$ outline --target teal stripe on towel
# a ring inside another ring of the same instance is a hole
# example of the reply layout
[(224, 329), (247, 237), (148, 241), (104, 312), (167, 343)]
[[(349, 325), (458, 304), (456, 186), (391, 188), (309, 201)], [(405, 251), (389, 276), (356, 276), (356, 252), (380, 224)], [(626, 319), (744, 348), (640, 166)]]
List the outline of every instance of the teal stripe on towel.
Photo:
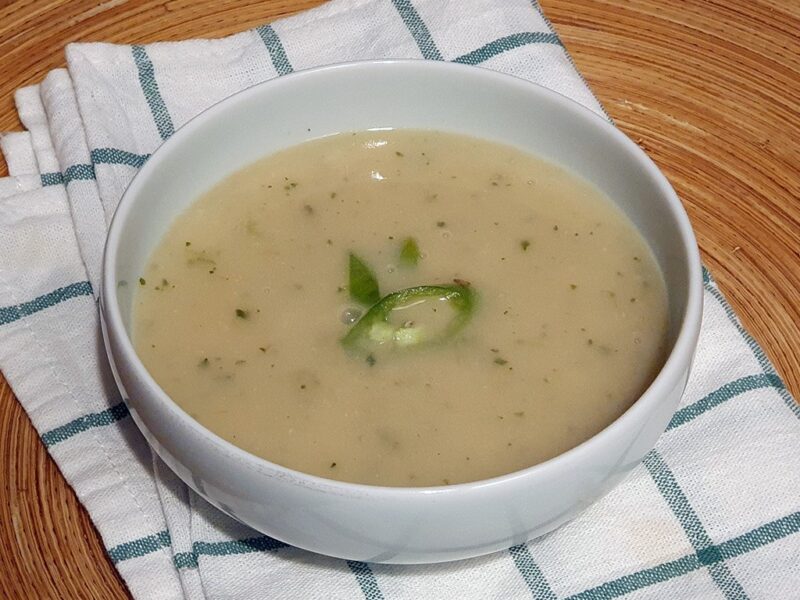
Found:
[(195, 555), (222, 556), (248, 553), (255, 552), (274, 551), (289, 546), (284, 543), (267, 536), (261, 536), (240, 540), (217, 542), (194, 542), (193, 549)]
[(137, 154), (114, 148), (98, 148), (91, 151), (91, 159), (93, 164), (124, 165), (130, 166), (136, 168), (142, 167), (151, 154)]
[(192, 569), (198, 567), (198, 555), (194, 552), (179, 552), (174, 554), (173, 561), (174, 566), (178, 569)]
[(369, 564), (358, 561), (348, 560), (347, 565), (355, 577), (366, 600), (383, 600), (384, 597), (378, 585), (377, 580)]
[(44, 187), (63, 184), (63, 175), (59, 172), (51, 172), (47, 173), (40, 174), (41, 185)]
[(0, 307), (0, 325), (8, 324), (16, 321), (73, 298), (83, 296), (92, 296), (92, 285), (87, 281), (82, 281), (62, 287), (23, 303), (14, 306), (4, 307)]
[(707, 566), (712, 578), (728, 600), (742, 600), (747, 598), (744, 590), (724, 563), (720, 558), (718, 549), (713, 543), (697, 515), (667, 465), (655, 449), (648, 453), (643, 462), (650, 475), (675, 516), (678, 520), (693, 547), (696, 551), (697, 558), (702, 565)]
[(65, 185), (73, 181), (95, 180), (95, 172), (92, 164), (76, 164), (69, 167), (65, 170), (63, 174), (59, 172), (53, 172), (41, 174), (40, 178), (42, 186), (45, 187), (64, 184)]
[(78, 164), (67, 167), (63, 174), (63, 181), (66, 185), (73, 181), (88, 181), (95, 180), (95, 172), (92, 164)]
[(392, 0), (392, 2), (412, 36), (424, 58), (430, 60), (444, 60), (435, 43), (427, 26), (421, 18), (410, 0)]
[(44, 173), (39, 176), (43, 187), (65, 184), (78, 180), (96, 180), (94, 165), (100, 164), (119, 165), (126, 165), (136, 168), (140, 168), (150, 156), (149, 154), (137, 154), (114, 148), (99, 148), (91, 151), (91, 158), (92, 164), (78, 164), (67, 167), (63, 174), (59, 172)]
[(689, 555), (676, 560), (665, 563), (628, 575), (619, 578), (571, 596), (564, 600), (611, 600), (641, 589), (679, 577), (702, 567), (696, 555)]
[(266, 47), (273, 65), (276, 71), (280, 75), (285, 75), (293, 72), (293, 67), (289, 61), (282, 43), (280, 39), (272, 27), (267, 24), (255, 29)]
[(556, 600), (557, 598), (538, 566), (535, 562), (526, 544), (520, 544), (509, 548), (509, 552), (513, 559), (517, 568), (533, 596), (534, 600)]
[(87, 414), (46, 432), (41, 435), (42, 442), (49, 448), (56, 444), (64, 441), (84, 431), (98, 427), (106, 426), (119, 421), (130, 415), (127, 407), (122, 401), (108, 409), (99, 412)]
[(133, 541), (120, 544), (109, 549), (107, 552), (113, 563), (117, 563), (139, 557), (147, 555), (170, 546), (171, 540), (168, 531), (164, 530), (156, 534), (143, 537)]
[(563, 47), (562, 43), (556, 34), (545, 32), (524, 32), (503, 37), (486, 44), (479, 48), (456, 58), (453, 62), (471, 65), (477, 65), (497, 55), (522, 46), (533, 44), (551, 44)]
[(199, 567), (199, 556), (225, 556), (261, 552), (271, 552), (290, 546), (267, 536), (260, 536), (246, 539), (217, 542), (205, 542), (199, 541), (194, 543), (191, 552), (179, 552), (174, 555), (173, 562), (177, 569), (190, 569)]
[(737, 537), (722, 543), (718, 547), (718, 555), (724, 561), (745, 554), (763, 546), (800, 532), (800, 511), (794, 513), (761, 526)]
[(668, 426), (667, 431), (681, 426), (717, 406), (743, 393), (757, 389), (772, 388), (779, 390), (785, 389), (782, 380), (776, 375), (764, 373), (756, 375), (745, 376), (724, 385), (697, 401), (678, 410), (674, 415)]
[(131, 51), (137, 68), (140, 85), (162, 140), (168, 139), (174, 132), (174, 126), (170, 114), (161, 95), (155, 75), (155, 70), (152, 62), (143, 46), (133, 45)]

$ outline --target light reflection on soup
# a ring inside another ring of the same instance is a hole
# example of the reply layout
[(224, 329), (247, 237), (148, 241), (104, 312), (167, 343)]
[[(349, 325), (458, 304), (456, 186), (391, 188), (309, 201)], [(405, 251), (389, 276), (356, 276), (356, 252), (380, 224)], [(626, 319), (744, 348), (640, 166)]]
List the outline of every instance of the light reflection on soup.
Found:
[[(136, 287), (134, 343), (146, 367), (174, 401), (210, 430), (253, 454), (306, 473), (358, 483), (395, 486), (445, 485), (497, 476), (539, 463), (581, 443), (620, 416), (649, 384), (663, 363), (668, 316), (664, 283), (650, 251), (631, 223), (597, 189), (561, 168), (512, 148), (462, 136), (428, 131), (398, 130), (343, 134), (303, 144), (256, 162), (219, 183), (178, 218), (153, 254)], [(434, 284), (406, 294), (402, 303), (393, 292)]]

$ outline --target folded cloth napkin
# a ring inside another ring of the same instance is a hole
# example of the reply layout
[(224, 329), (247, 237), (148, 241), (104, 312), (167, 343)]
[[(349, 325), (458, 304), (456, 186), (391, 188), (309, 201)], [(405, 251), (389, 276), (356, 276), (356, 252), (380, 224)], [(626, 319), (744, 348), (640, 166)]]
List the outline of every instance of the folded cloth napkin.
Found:
[(705, 313), (696, 363), (684, 399), (656, 448), (623, 484), (566, 526), (542, 538), (489, 556), (447, 564), (411, 566), (372, 565), (329, 558), (293, 548), (232, 521), (191, 492), (152, 454), (135, 427), (108, 374), (98, 328), (96, 304), (102, 248), (108, 223), (127, 184), (158, 145), (200, 110), (250, 85), (306, 67), (355, 59), (399, 57), (455, 61), (506, 72), (542, 84), (604, 115), (537, 5), (527, 0), (413, 0), (335, 0), (317, 9), (223, 39), (131, 46), (92, 43), (67, 46), (67, 69), (52, 71), (41, 84), (17, 91), (16, 102), (25, 131), (0, 136), (11, 176), (0, 181), (0, 366), (50, 452), (95, 523), (110, 556), (135, 598), (526, 598), (800, 598), (800, 411), (760, 348), (744, 330), (709, 274), (705, 273)]

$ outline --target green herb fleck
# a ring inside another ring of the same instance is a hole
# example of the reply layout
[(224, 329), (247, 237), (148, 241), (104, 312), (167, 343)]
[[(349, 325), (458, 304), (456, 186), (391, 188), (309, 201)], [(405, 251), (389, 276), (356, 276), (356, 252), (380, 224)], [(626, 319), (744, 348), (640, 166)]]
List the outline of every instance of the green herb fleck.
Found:
[(309, 204), (304, 204), (303, 209), (307, 215), (313, 215), (314, 213), (314, 207)]
[(367, 364), (371, 367), (375, 365), (377, 361), (373, 354), (369, 354), (366, 358), (366, 360)]
[(515, 417), (520, 417), (520, 418), (525, 416), (525, 412), (523, 411), (518, 411), (513, 413)]
[(139, 283), (141, 286), (145, 286), (146, 284), (146, 280), (144, 278), (140, 277), (139, 279)]
[(437, 221), (436, 226), (439, 228), (443, 228), (446, 226), (446, 222), (444, 221)]
[(573, 290), (577, 289), (578, 286), (575, 284), (570, 284), (570, 288)]
[(186, 248), (187, 247), (191, 246), (191, 242), (190, 241), (186, 241), (185, 244)]
[(259, 347), (259, 349), (262, 353), (266, 353), (267, 350), (266, 347)]
[(198, 366), (204, 368), (209, 366), (209, 359), (206, 357), (199, 362)]
[(395, 155), (399, 157), (404, 157), (404, 155), (403, 153), (399, 151), (395, 151)]
[(330, 468), (334, 468), (338, 465), (337, 464), (336, 462), (332, 462), (330, 465)]
[(235, 314), (237, 318), (244, 319), (248, 319), (249, 317), (249, 311), (240, 308), (236, 308), (238, 309), (235, 309)]
[(522, 240), (520, 243), (520, 245), (523, 251), (527, 251), (527, 250), (530, 246), (530, 241), (528, 240)]
[(493, 362), (498, 365), (502, 366), (507, 364), (508, 362), (507, 360), (499, 356), (495, 358)]
[(400, 251), (399, 261), (402, 266), (411, 267), (416, 266), (420, 258), (420, 253), (417, 242), (414, 238), (409, 237), (404, 241)]
[(124, 280), (120, 280), (117, 285), (119, 286), (117, 287), (126, 287), (128, 284), (128, 282)]
[(372, 305), (376, 303), (380, 300), (380, 293), (377, 280), (373, 272), (365, 262), (351, 252), (349, 256), (349, 285), (350, 297), (354, 300), (364, 305)]

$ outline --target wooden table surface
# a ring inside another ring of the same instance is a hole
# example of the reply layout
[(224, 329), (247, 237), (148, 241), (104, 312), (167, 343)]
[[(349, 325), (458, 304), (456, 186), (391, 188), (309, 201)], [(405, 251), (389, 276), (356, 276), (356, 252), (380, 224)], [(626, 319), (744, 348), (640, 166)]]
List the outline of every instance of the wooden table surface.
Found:
[[(800, 397), (800, 67), (800, 4), (795, 0), (541, 0), (544, 8), (594, 91), (620, 127), (649, 153), (673, 184), (685, 204), (697, 234), (703, 258), (744, 323), (770, 356), (795, 397)], [(0, 598), (128, 598), (127, 590), (107, 558), (93, 526), (48, 455), (10, 389), (0, 375)], [(40, 81), (49, 69), (64, 65), (62, 47), (70, 41), (102, 41), (136, 43), (230, 34), (321, 3), (315, 0), (0, 0), (0, 131), (20, 129), (11, 98), (15, 88)]]

